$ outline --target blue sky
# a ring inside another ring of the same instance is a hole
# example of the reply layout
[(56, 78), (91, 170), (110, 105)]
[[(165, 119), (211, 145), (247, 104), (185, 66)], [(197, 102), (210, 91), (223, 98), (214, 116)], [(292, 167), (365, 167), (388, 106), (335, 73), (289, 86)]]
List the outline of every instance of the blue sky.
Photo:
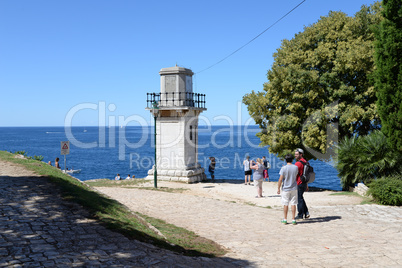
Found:
[(302, 1), (298, 0), (270, 1), (266, 0), (234, 1), (130, 1), (126, 0), (46, 1), (42, 0), (28, 1), (1, 0), (0, 8), (0, 126), (64, 126), (66, 117), (73, 126), (95, 126), (101, 123), (108, 125), (124, 120), (130, 125), (151, 121), (150, 113), (146, 109), (146, 92), (160, 92), (159, 69), (177, 65), (192, 69), (196, 74), (193, 80), (194, 92), (207, 94), (207, 110), (202, 114), (204, 121), (213, 125), (240, 124), (250, 123), (246, 107), (241, 102), (243, 96), (253, 90), (260, 91), (267, 80), (266, 75), (273, 62), (273, 54), (280, 46), (282, 39), (290, 39), (303, 28), (316, 22), (330, 11), (342, 11), (353, 17), (363, 4), (369, 5), (375, 2), (367, 0), (308, 0), (289, 15), (257, 39), (223, 62), (203, 72), (198, 72), (221, 60), (256, 36)]

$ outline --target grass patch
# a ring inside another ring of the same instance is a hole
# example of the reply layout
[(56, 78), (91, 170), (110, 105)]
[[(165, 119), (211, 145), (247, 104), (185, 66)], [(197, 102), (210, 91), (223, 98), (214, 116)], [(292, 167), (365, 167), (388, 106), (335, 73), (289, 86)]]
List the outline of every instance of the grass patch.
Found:
[[(63, 199), (77, 203), (84, 207), (92, 216), (105, 226), (130, 238), (153, 244), (160, 247), (164, 248), (190, 256), (199, 256), (212, 257), (221, 256), (226, 253), (224, 249), (213, 241), (200, 237), (189, 231), (150, 217), (133, 213), (128, 208), (117, 201), (106, 197), (100, 194), (84, 184), (68, 175), (64, 174), (60, 170), (45, 163), (31, 159), (21, 159), (15, 158), (13, 154), (4, 151), (0, 151), (0, 159), (21, 165), (27, 169), (35, 172), (36, 174), (44, 176), (54, 183), (61, 191)], [(162, 238), (158, 234), (148, 227), (147, 223), (153, 225), (165, 235), (167, 239)], [(131, 180), (126, 183), (133, 183), (139, 180)]]
[(254, 203), (250, 202), (244, 202), (245, 205), (256, 206), (258, 206)]
[(377, 203), (373, 200), (371, 198), (363, 197), (363, 201), (359, 204), (361, 205), (370, 204), (379, 204)]
[(138, 187), (138, 189), (149, 190), (155, 191), (159, 191), (173, 193), (181, 193), (189, 190), (190, 189), (180, 188), (176, 188), (160, 187), (156, 188), (152, 187)]
[(174, 244), (179, 244), (187, 249), (188, 255), (197, 255), (197, 252), (202, 252), (210, 256), (221, 256), (226, 253), (224, 249), (214, 242), (210, 243), (211, 241), (205, 238), (199, 236), (193, 232), (171, 224), (169, 224), (162, 220), (153, 218), (142, 214), (139, 214), (160, 231), (164, 234), (169, 241)]
[(98, 180), (94, 180), (86, 181), (84, 182), (93, 187), (134, 187), (142, 184), (148, 182), (144, 179), (135, 179), (125, 180), (121, 180), (115, 181), (117, 180), (103, 179), (96, 179)]
[[(252, 206), (256, 207), (257, 205), (257, 204), (250, 202), (246, 202), (243, 204)], [(272, 209), (272, 207), (270, 206), (264, 206), (266, 207), (261, 206), (261, 208)]]
[(354, 196), (361, 197), (358, 193), (354, 192), (343, 191), (341, 192), (337, 192), (329, 194), (332, 195), (339, 195)]
[(362, 205), (367, 204), (376, 204), (372, 199), (368, 197), (362, 196), (355, 192), (342, 191), (340, 192), (331, 193), (330, 195), (345, 196), (353, 196), (361, 198), (361, 200), (362, 200), (360, 204)]
[(132, 188), (146, 190), (159, 191), (173, 193), (181, 193), (185, 191), (188, 191), (190, 189), (180, 188), (158, 187), (159, 188), (149, 187), (144, 187), (139, 185), (150, 181), (148, 181), (143, 179), (127, 180), (120, 180), (118, 181), (106, 179), (101, 179), (97, 180), (87, 181), (84, 182), (93, 187), (109, 187)]

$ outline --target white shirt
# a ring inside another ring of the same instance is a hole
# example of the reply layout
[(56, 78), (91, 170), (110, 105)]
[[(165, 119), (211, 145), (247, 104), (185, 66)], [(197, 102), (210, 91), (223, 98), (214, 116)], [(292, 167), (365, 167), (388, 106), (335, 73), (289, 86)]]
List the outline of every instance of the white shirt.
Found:
[(244, 160), (243, 164), (244, 166), (244, 171), (249, 171), (250, 169), (250, 161), (248, 160)]

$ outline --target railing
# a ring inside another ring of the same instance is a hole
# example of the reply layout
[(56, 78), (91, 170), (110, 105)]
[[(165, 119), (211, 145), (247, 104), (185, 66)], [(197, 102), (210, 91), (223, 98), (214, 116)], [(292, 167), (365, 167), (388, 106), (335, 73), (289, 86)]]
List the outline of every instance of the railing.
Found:
[(185, 92), (167, 92), (165, 93), (147, 93), (147, 108), (153, 108), (153, 104), (156, 102), (159, 107), (178, 107), (183, 106), (199, 108), (205, 108), (205, 103), (206, 103), (205, 99), (206, 95), (204, 94)]

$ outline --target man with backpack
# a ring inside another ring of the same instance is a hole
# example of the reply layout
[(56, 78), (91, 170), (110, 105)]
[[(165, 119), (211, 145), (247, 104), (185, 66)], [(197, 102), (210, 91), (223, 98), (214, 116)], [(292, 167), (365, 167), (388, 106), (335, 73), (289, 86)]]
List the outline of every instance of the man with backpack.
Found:
[(265, 168), (263, 174), (264, 180), (267, 180), (268, 182), (270, 181), (269, 178), (268, 169), (272, 168), (271, 167), (270, 163), (269, 162), (264, 155), (262, 158), (263, 164)]
[(308, 163), (303, 157), (304, 153), (303, 149), (297, 148), (295, 152), (296, 163), (295, 164), (298, 168), (299, 171), (297, 175), (298, 195), (298, 202), (297, 206), (298, 214), (295, 219), (303, 219), (303, 217), (307, 220), (310, 216), (307, 205), (304, 199), (303, 195), (305, 191), (308, 191), (308, 182), (304, 181), (303, 183), (302, 179), (304, 170), (304, 166)]

